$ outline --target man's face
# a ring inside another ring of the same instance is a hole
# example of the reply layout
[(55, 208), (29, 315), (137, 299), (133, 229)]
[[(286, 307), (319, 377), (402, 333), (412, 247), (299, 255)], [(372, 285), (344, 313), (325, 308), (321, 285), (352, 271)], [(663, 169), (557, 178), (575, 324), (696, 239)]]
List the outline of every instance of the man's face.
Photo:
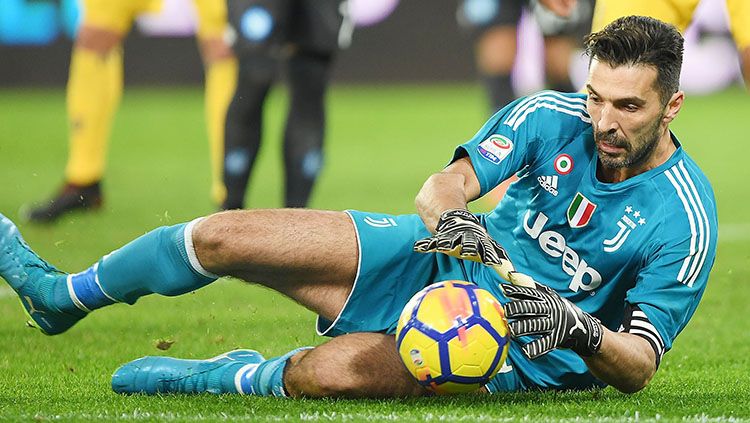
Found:
[(665, 110), (654, 84), (657, 74), (656, 69), (650, 66), (619, 66), (615, 68), (593, 59), (589, 71), (589, 80), (586, 85), (588, 95), (587, 108), (592, 120), (595, 141), (600, 161), (604, 167), (614, 169), (635, 167), (644, 163), (650, 158), (666, 125), (663, 121)]

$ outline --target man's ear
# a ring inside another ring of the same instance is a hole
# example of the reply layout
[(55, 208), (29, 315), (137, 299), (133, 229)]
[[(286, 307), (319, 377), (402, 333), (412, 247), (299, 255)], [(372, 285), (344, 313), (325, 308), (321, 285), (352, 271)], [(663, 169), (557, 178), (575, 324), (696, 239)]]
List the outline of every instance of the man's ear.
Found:
[(666, 110), (663, 119), (665, 123), (669, 124), (678, 114), (683, 104), (685, 96), (683, 91), (678, 91), (672, 95), (666, 106)]

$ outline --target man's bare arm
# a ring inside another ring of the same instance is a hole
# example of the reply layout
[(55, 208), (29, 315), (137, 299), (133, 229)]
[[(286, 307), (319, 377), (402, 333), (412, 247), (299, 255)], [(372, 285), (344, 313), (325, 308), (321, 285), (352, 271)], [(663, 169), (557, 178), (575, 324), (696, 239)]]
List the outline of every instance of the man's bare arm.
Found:
[(606, 328), (595, 318), (545, 285), (534, 283), (534, 287), (505, 284), (500, 286), (506, 297), (511, 301), (504, 305), (512, 337), (517, 338), (529, 335), (537, 335), (536, 339), (523, 345), (521, 349), (526, 356), (533, 360), (557, 348), (569, 348), (583, 358), (592, 373), (601, 380), (621, 391), (627, 393), (635, 392), (646, 386), (656, 371), (655, 353), (648, 341), (636, 335), (611, 331)]
[(656, 372), (655, 352), (648, 342), (640, 336), (627, 333), (611, 331), (605, 328), (601, 348), (598, 353), (590, 357), (583, 357), (592, 374), (606, 383), (625, 393), (634, 393), (644, 388)]
[(469, 158), (465, 157), (455, 161), (440, 172), (432, 175), (427, 179), (417, 196), (415, 202), (418, 213), (429, 230), (434, 232), (441, 215), (445, 210), (454, 209), (465, 209), (468, 203), (478, 198), (480, 191), (480, 185), (473, 167)]
[(514, 269), (507, 252), (490, 236), (480, 222), (480, 218), (466, 209), (467, 203), (477, 198), (481, 192), (479, 181), (469, 158), (465, 157), (455, 161), (441, 172), (430, 176), (418, 194), (415, 203), (420, 216), (432, 235), (416, 241), (413, 248), (415, 252), (444, 254), (465, 260), (475, 261), (492, 267), (503, 278), (508, 281)]

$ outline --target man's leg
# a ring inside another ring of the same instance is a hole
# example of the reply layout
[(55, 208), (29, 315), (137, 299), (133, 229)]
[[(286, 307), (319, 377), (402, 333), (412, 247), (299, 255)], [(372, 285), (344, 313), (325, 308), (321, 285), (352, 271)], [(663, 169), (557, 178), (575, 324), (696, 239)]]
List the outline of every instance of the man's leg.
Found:
[(327, 319), (334, 320), (345, 303), (356, 275), (358, 260), (358, 247), (354, 227), (348, 215), (342, 212), (289, 209), (236, 211), (214, 214), (199, 222), (193, 232), (193, 241), (197, 257), (203, 267), (209, 272), (220, 275), (229, 275), (248, 281), (256, 282), (280, 292)]
[[(106, 256), (86, 271), (73, 275), (66, 275), (40, 259), (23, 241), (15, 226), (5, 218), (0, 219), (0, 273), (18, 293), (28, 313), (49, 334), (60, 333), (70, 327), (88, 311), (119, 301), (135, 302), (140, 296), (156, 293), (175, 295), (197, 289), (213, 281), (217, 274), (226, 274), (260, 283), (283, 293), (330, 321), (335, 319), (348, 299), (358, 267), (358, 244), (353, 223), (346, 213), (294, 209), (223, 212), (193, 222), (154, 230)], [(416, 395), (423, 392), (401, 364), (392, 336), (377, 334), (352, 334), (337, 338), (309, 352), (302, 348), (268, 361), (253, 353), (196, 362), (159, 357), (137, 360), (116, 371), (112, 386), (119, 392), (236, 392), (260, 395), (355, 396), (395, 396)]]
[[(145, 357), (122, 366), (113, 376), (113, 390), (123, 393), (142, 392), (146, 393), (165, 392), (194, 393), (203, 392), (285, 396), (306, 396), (385, 397), (419, 395), (425, 392), (408, 373), (397, 354), (394, 336), (372, 333), (355, 333), (338, 337), (314, 349), (297, 349), (279, 357), (266, 360), (256, 354), (243, 361), (227, 358), (199, 361), (157, 357)], [(358, 259), (354, 250), (357, 246), (350, 222), (341, 221), (342, 213), (287, 209), (280, 211), (246, 211), (217, 214), (201, 222), (194, 231), (195, 250), (202, 266), (208, 271), (220, 272), (230, 268), (233, 275), (257, 281), (286, 294), (331, 321), (337, 316), (349, 295)], [(307, 225), (289, 225), (289, 222), (309, 221)], [(276, 228), (269, 237), (269, 228)], [(252, 224), (248, 218), (254, 217)]]
[(223, 160), (225, 119), (228, 107), (236, 88), (237, 76), (237, 61), (232, 50), (224, 38), (228, 29), (226, 2), (211, 0), (194, 0), (198, 18), (198, 27), (197, 36), (205, 71), (205, 112), (210, 151), (211, 171), (212, 180), (211, 189), (211, 197), (218, 206), (225, 200), (226, 192), (222, 178), (222, 164)]
[(544, 36), (545, 52), (545, 70), (547, 83), (547, 87), (553, 90), (564, 92), (575, 92), (576, 90), (571, 81), (569, 72), (571, 56), (575, 48), (575, 41), (572, 37), (565, 35)]
[(223, 181), (226, 188), (226, 198), (220, 207), (225, 210), (244, 208), (245, 193), (254, 162), (262, 140), (263, 109), (267, 94), (278, 73), (279, 62), (287, 41), (287, 18), (291, 2), (274, 0), (231, 0), (226, 3), (230, 25), (235, 29), (236, 37), (233, 48), (239, 60), (239, 67), (237, 87), (228, 109), (226, 117), (223, 170)]
[(160, 356), (146, 356), (125, 364), (116, 370), (112, 376), (111, 385), (113, 391), (123, 394), (142, 393), (148, 394), (167, 393), (211, 393), (215, 394), (230, 393), (239, 393), (241, 389), (240, 379), (236, 376), (241, 370), (244, 376), (247, 369), (255, 368), (266, 359), (256, 351), (240, 349), (231, 351), (206, 360), (182, 359)]
[(205, 71), (205, 112), (210, 151), (211, 171), (211, 197), (216, 204), (220, 205), (226, 197), (226, 189), (223, 182), (222, 172), (224, 156), (224, 134), (227, 110), (236, 88), (238, 67), (236, 59), (229, 46), (220, 38), (211, 38), (200, 41), (201, 50)]
[(284, 378), (284, 386), (291, 397), (349, 397), (353, 398), (370, 397), (403, 397), (424, 395), (426, 392), (408, 372), (398, 353), (394, 336), (376, 333), (353, 333), (338, 337), (311, 350), (302, 351), (289, 360)]
[(263, 396), (375, 398), (380, 397), (403, 397), (424, 395), (426, 391), (407, 371), (397, 351), (394, 336), (376, 333), (352, 333), (335, 338), (315, 348), (302, 348), (294, 350), (282, 356), (266, 360), (257, 352), (250, 350), (235, 350), (207, 360), (184, 360), (167, 357), (144, 357), (126, 364), (115, 371), (112, 378), (112, 389), (119, 393), (234, 393)]
[(0, 275), (16, 290), (32, 320), (47, 334), (62, 333), (90, 311), (118, 302), (135, 303), (140, 297), (154, 293), (173, 296), (192, 291), (212, 282), (220, 275), (228, 275), (263, 284), (288, 296), (327, 319), (333, 319), (343, 307), (353, 284), (358, 265), (358, 249), (354, 227), (349, 217), (342, 212), (282, 209), (219, 213), (193, 222), (155, 229), (107, 255), (85, 271), (69, 275), (60, 272), (40, 258), (28, 247), (11, 221), (3, 217), (0, 221)]
[(333, 57), (329, 54), (317, 54), (310, 52), (301, 52), (291, 57), (288, 63), (288, 69), (291, 97), (284, 138), (285, 184), (285, 207), (306, 207), (314, 185), (323, 163), (323, 145), (325, 129), (325, 96)]
[(487, 29), (480, 37), (475, 45), (476, 63), (481, 79), (485, 85), (492, 112), (497, 111), (515, 99), (515, 94), (513, 90), (511, 76), (516, 54), (516, 25), (498, 26)]
[(495, 112), (515, 99), (512, 83), (511, 76), (516, 54), (516, 39), (517, 27), (525, 0), (490, 0), (482, 2), (476, 2), (465, 0), (460, 3), (457, 12), (459, 25), (469, 32), (474, 40), (475, 65), (481, 80), (485, 86), (491, 112)]
[(115, 112), (122, 93), (123, 86), (121, 45), (123, 34), (113, 30), (83, 25), (78, 33), (72, 54), (67, 92), (67, 103), (70, 135), (69, 142), (69, 155), (65, 173), (65, 184), (61, 191), (53, 198), (37, 208), (30, 210), (27, 216), (30, 220), (40, 222), (53, 221), (67, 211), (82, 208), (95, 208), (100, 206), (102, 198), (100, 184), (104, 171), (108, 140)]
[(248, 181), (261, 143), (263, 118), (263, 106), (273, 80), (273, 71), (275, 67), (275, 61), (269, 57), (258, 54), (240, 58), (238, 79), (236, 89), (226, 114), (223, 165), (223, 183), (227, 192), (222, 207), (226, 210), (243, 208)]
[(74, 305), (65, 287), (66, 274), (62, 272), (36, 255), (26, 243), (15, 225), (4, 216), (0, 214), (0, 274), (15, 291), (19, 298), (29, 319), (29, 324), (38, 326), (45, 334), (53, 334), (60, 333), (68, 329), (84, 316), (87, 312), (81, 310)]

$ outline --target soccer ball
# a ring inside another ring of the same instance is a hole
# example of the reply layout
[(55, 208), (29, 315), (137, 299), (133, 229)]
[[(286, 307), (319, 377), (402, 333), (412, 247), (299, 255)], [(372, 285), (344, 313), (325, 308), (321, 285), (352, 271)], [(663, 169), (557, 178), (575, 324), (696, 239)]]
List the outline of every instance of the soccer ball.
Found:
[(439, 394), (461, 393), (475, 391), (489, 381), (499, 370), (504, 363), (507, 355), (509, 342), (509, 332), (502, 305), (487, 291), (467, 282), (453, 280), (436, 283), (425, 288), (413, 296), (402, 312), (397, 325), (396, 334), (397, 349), (406, 367), (421, 385)]

